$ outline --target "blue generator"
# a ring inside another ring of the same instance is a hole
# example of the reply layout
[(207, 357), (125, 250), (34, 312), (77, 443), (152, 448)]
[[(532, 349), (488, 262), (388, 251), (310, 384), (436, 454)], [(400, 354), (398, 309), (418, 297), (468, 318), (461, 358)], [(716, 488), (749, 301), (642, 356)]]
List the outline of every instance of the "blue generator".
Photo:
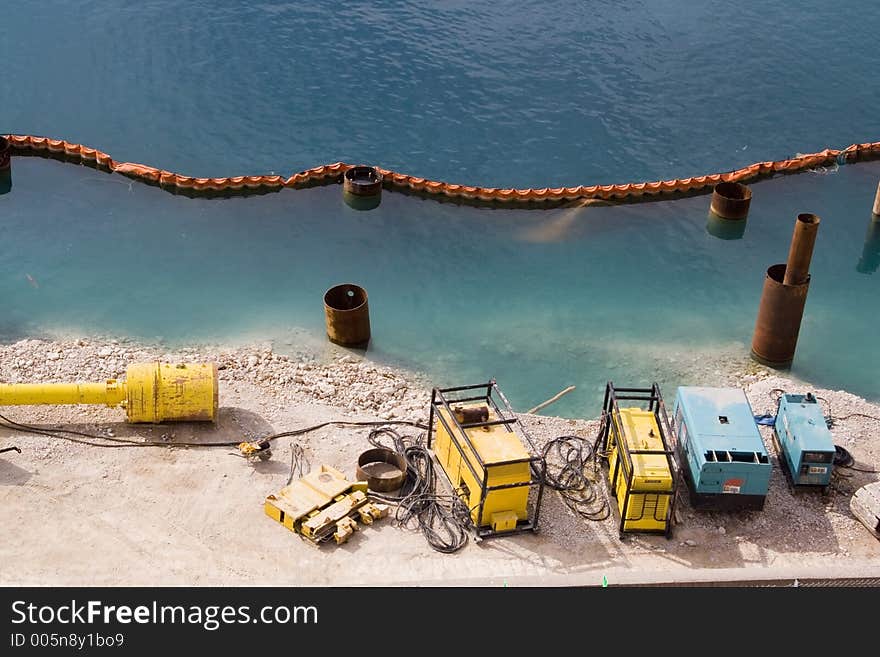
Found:
[(830, 483), (836, 450), (823, 413), (815, 396), (809, 392), (805, 395), (785, 393), (780, 396), (774, 428), (774, 437), (779, 454), (779, 459), (783, 464), (791, 484), (797, 488), (804, 487), (823, 487), (827, 493)]
[(762, 509), (768, 492), (771, 468), (769, 457), (755, 421), (752, 409), (744, 391), (738, 388), (689, 387), (678, 387), (673, 413), (677, 456), (689, 487), (691, 506), (696, 509), (726, 510), (731, 509)]

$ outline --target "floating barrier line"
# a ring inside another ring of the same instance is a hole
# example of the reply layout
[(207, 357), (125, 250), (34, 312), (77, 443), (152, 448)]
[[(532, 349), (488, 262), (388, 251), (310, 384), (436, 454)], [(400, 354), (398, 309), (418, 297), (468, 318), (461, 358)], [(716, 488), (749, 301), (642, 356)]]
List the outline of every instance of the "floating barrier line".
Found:
[[(829, 149), (784, 160), (760, 162), (729, 172), (658, 181), (620, 184), (526, 189), (480, 187), (429, 180), (376, 167), (383, 176), (385, 187), (394, 190), (417, 193), (429, 197), (492, 202), (520, 206), (537, 203), (584, 200), (659, 200), (670, 195), (695, 195), (709, 192), (719, 182), (743, 182), (770, 175), (795, 173), (827, 165), (880, 157), (880, 142), (851, 145), (841, 150)], [(291, 188), (295, 189), (342, 182), (343, 173), (355, 165), (341, 162), (319, 166), (286, 177), (275, 175), (239, 176), (220, 178), (195, 178), (137, 163), (115, 161), (106, 153), (86, 146), (48, 137), (24, 135), (5, 135), (12, 148), (24, 154), (55, 158), (111, 171), (177, 193), (208, 195), (224, 192), (247, 194)]]

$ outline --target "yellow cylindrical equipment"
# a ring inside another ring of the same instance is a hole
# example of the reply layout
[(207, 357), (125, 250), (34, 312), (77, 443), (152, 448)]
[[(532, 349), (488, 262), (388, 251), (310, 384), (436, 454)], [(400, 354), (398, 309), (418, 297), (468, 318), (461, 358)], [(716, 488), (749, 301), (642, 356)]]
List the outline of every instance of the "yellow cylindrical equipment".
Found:
[(127, 369), (127, 406), (128, 422), (200, 421), (216, 421), (218, 408), (218, 379), (216, 363), (186, 364), (155, 363), (132, 363)]
[(112, 407), (120, 405), (125, 399), (125, 391), (124, 384), (120, 385), (115, 379), (110, 379), (104, 384), (80, 383), (18, 384), (0, 384), (0, 405), (81, 404), (105, 404)]
[(0, 406), (51, 404), (104, 404), (111, 407), (122, 406), (126, 408), (128, 422), (134, 423), (174, 421), (216, 421), (218, 410), (218, 379), (216, 363), (184, 363), (174, 364), (154, 362), (128, 365), (126, 381), (108, 380), (102, 384), (80, 383), (32, 384), (0, 384)]

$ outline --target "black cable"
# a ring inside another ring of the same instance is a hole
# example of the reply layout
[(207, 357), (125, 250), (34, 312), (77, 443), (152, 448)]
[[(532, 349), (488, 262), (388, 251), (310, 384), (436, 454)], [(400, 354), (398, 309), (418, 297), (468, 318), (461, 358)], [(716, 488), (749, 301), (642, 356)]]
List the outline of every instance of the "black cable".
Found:
[[(107, 436), (69, 429), (59, 428), (46, 429), (13, 421), (0, 413), (0, 427), (23, 433), (32, 433), (96, 447), (106, 447), (110, 448), (125, 447), (237, 447), (241, 441), (212, 442), (201, 443), (187, 442), (141, 441)], [(271, 441), (279, 438), (297, 436), (332, 425), (357, 426), (406, 425), (422, 429), (427, 429), (425, 425), (415, 422), (401, 420), (397, 421), (329, 421), (303, 428), (269, 435), (261, 439)], [(93, 441), (106, 441), (101, 443)]]
[[(549, 441), (543, 448), (542, 455), (546, 464), (545, 485), (558, 492), (568, 507), (583, 518), (592, 521), (603, 521), (611, 515), (611, 509), (598, 469), (599, 455), (599, 444), (604, 433), (606, 416), (603, 412), (602, 420), (597, 436), (592, 443), (588, 439), (573, 435), (560, 436)], [(587, 471), (592, 467), (592, 477)]]
[(823, 416), (826, 420), (826, 424), (833, 423), (832, 416), (832, 410), (830, 401), (824, 398), (817, 395), (814, 395), (818, 403), (819, 402), (824, 402), (827, 406), (827, 411), (823, 409)]
[(777, 393), (773, 399), (774, 405), (778, 407), (780, 398), (785, 394), (785, 390), (778, 388), (774, 388), (769, 391), (769, 394), (774, 395), (772, 394)]
[[(455, 553), (467, 544), (469, 530), (472, 526), (469, 510), (457, 495), (440, 495), (436, 493), (437, 479), (432, 457), (424, 443), (424, 435), (415, 438), (401, 435), (391, 427), (384, 426), (371, 431), (368, 437), (369, 442), (376, 447), (392, 449), (403, 456), (407, 465), (406, 477), (398, 493), (393, 495), (371, 491), (370, 495), (385, 502), (396, 505), (395, 522), (398, 526), (421, 531), (429, 545), (436, 551), (444, 553)], [(389, 437), (392, 442), (392, 447), (382, 443), (381, 437)]]
[[(51, 429), (46, 429), (16, 422), (0, 414), (0, 427), (23, 433), (32, 433), (96, 447), (106, 447), (111, 448), (120, 447), (155, 446), (150, 443), (93, 434), (63, 428)], [(91, 440), (85, 440), (81, 438), (75, 438), (70, 436), (81, 436)], [(166, 443), (156, 443), (155, 445), (170, 446)], [(95, 440), (108, 441), (103, 443), (92, 442)]]
[(880, 471), (876, 470), (858, 468), (854, 466), (855, 461), (854, 458), (847, 449), (839, 445), (835, 445), (834, 466), (851, 470), (858, 472), (872, 474), (880, 474)]
[(858, 412), (854, 412), (844, 416), (833, 418), (834, 422), (848, 419), (854, 417), (860, 417), (872, 420), (880, 423), (880, 417)]

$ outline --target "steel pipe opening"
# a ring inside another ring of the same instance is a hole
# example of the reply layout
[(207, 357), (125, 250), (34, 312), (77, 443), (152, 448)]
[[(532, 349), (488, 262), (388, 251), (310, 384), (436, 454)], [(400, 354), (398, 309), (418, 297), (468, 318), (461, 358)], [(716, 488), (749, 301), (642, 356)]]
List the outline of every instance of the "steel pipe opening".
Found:
[(724, 219), (741, 220), (746, 218), (748, 214), (752, 195), (751, 190), (744, 184), (733, 182), (723, 182), (718, 184), (714, 188), (710, 205), (710, 210), (715, 214)]
[(348, 169), (343, 176), (343, 197), (347, 205), (357, 210), (370, 210), (380, 205), (383, 180), (383, 176), (375, 167), (365, 166), (355, 166)]

